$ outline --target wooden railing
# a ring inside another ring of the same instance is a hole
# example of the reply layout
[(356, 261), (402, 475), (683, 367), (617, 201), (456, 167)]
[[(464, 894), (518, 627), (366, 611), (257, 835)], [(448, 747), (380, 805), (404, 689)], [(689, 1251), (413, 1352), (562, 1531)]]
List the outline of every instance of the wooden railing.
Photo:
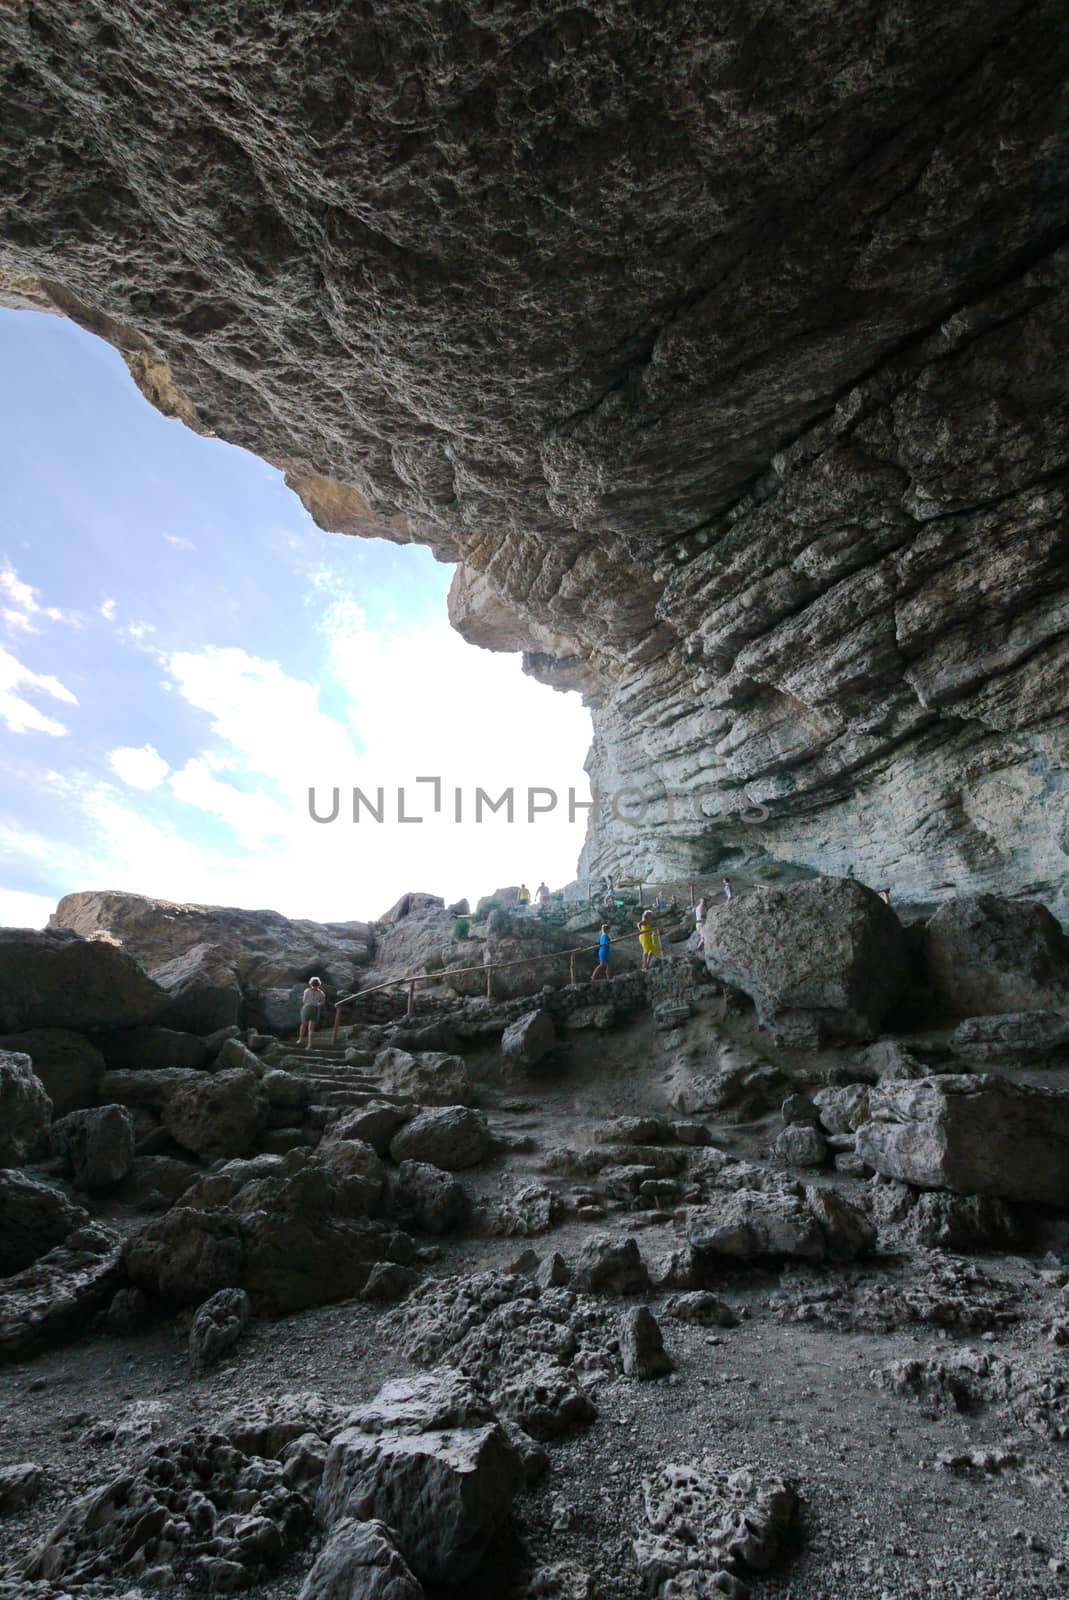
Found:
[[(674, 880), (667, 882), (652, 880), (614, 880), (614, 892), (637, 892), (639, 909), (644, 909), (646, 891), (650, 890), (651, 898), (659, 892), (671, 891), (678, 899), (680, 891), (686, 890), (689, 905), (692, 909), (696, 902), (696, 886), (700, 891), (701, 885), (689, 880)], [(587, 897), (587, 904), (591, 906), (604, 900), (604, 876), (588, 880)]]
[[(369, 995), (407, 985), (409, 990), (407, 1013), (410, 1017), (415, 1012), (415, 990), (418, 983), (448, 982), (453, 977), (484, 973), (486, 980), (486, 998), (491, 1000), (493, 975), (495, 971), (569, 958), (570, 983), (576, 983), (576, 956), (597, 952), (599, 946), (595, 944), (562, 951), (548, 951), (540, 954), (503, 962), (492, 962), (464, 968), (448, 968), (392, 979), (353, 993), (336, 1001), (332, 1038), (336, 1042), (341, 1018), (342, 1008)], [(640, 936), (635, 932), (612, 940), (613, 946), (637, 940)], [(657, 927), (654, 931), (660, 934), (662, 930)]]

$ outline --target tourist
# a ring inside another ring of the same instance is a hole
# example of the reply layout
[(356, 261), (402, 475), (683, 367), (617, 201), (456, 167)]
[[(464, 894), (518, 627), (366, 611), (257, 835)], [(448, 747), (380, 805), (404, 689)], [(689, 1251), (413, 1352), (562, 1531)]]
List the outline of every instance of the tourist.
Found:
[(525, 907), (529, 906), (531, 898), (530, 892), (525, 883), (522, 883), (517, 892), (517, 904), (521, 907)]
[(315, 976), (310, 978), (302, 996), (301, 1020), (297, 1043), (301, 1043), (307, 1030), (305, 1049), (311, 1049), (315, 1031), (325, 1000), (325, 995), (319, 977)]
[(544, 908), (549, 905), (550, 897), (550, 891), (544, 880), (540, 884), (536, 892), (536, 896), (540, 907)]
[(656, 947), (657, 939), (652, 920), (652, 913), (647, 910), (638, 924), (639, 941), (643, 954), (642, 971), (649, 970)]
[(725, 899), (730, 901), (733, 897), (733, 890), (730, 881), (727, 877), (723, 877), (723, 892)]
[(700, 952), (704, 949), (705, 941), (705, 925), (708, 909), (707, 897), (703, 895), (695, 905), (695, 920), (698, 939), (695, 952)]
[(613, 879), (610, 875), (606, 875), (604, 881), (603, 903), (609, 907), (614, 904), (615, 893)]
[(603, 924), (601, 928), (597, 956), (597, 964), (591, 977), (591, 984), (600, 977), (606, 980), (611, 980), (612, 976), (611, 963), (612, 955), (611, 942), (608, 924)]

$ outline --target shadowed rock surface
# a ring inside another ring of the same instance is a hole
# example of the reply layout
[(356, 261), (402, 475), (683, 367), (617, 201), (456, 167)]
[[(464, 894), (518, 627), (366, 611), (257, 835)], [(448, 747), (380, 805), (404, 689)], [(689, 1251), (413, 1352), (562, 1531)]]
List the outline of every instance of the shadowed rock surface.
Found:
[[(449, 610), (463, 636), (489, 648), (525, 651), (527, 669), (549, 684), (582, 688), (596, 712), (592, 772), (602, 795), (585, 865), (650, 873), (787, 860), (894, 885), (902, 898), (936, 903), (948, 887), (1029, 889), (1065, 911), (1065, 540), (1067, 282), (1064, 97), (1069, 42), (1056, 1), (971, 0), (947, 10), (911, 0), (889, 12), (865, 0), (718, 7), (597, 0), (577, 8), (392, 0), (369, 14), (334, 0), (304, 8), (263, 0), (214, 16), (165, 0), (25, 0), (0, 7), (0, 295), (6, 303), (60, 310), (117, 345), (145, 394), (163, 410), (277, 462), (322, 527), (425, 543), (459, 565)], [(647, 803), (640, 827), (613, 815), (610, 795), (628, 785)]]

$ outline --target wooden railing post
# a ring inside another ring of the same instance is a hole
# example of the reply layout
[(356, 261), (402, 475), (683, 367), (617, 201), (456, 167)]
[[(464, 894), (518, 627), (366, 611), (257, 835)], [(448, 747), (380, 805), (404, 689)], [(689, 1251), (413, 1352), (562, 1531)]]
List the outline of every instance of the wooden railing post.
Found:
[(338, 1034), (341, 1010), (340, 1005), (335, 1005), (333, 1029), (331, 1037), (332, 1043), (336, 1043)]
[(573, 950), (570, 954), (570, 977), (569, 981), (573, 986), (576, 982), (576, 976), (575, 953)]
[(415, 998), (416, 980), (412, 979), (409, 984), (407, 1015), (410, 1017), (415, 1014)]
[(486, 971), (486, 999), (489, 1000), (492, 998), (492, 984), (493, 964), (488, 964)]

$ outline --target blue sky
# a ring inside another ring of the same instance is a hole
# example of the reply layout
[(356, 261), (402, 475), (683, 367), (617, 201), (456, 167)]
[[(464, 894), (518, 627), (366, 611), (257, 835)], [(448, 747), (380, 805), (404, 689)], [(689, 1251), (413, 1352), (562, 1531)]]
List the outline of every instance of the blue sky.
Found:
[[(176, 900), (264, 907), (318, 919), (375, 917), (408, 888), (470, 898), (520, 878), (558, 885), (573, 877), (584, 825), (567, 821), (567, 787), (588, 794), (582, 763), (590, 740), (590, 720), (576, 695), (561, 696), (523, 677), (518, 658), (467, 647), (447, 626), (445, 600), (452, 572), (422, 549), (321, 533), (272, 467), (231, 446), (199, 437), (146, 404), (112, 349), (59, 317), (0, 309), (0, 755), (6, 780), (0, 798), (0, 925), (42, 925), (60, 895), (78, 888), (121, 888)], [(516, 790), (516, 818), (471, 819), (477, 785), (496, 797), (509, 784)], [(385, 791), (386, 822), (350, 822), (352, 786)], [(527, 824), (526, 793), (535, 784), (561, 795), (556, 812)], [(338, 786), (342, 813), (332, 825), (317, 825), (307, 814), (310, 785), (325, 813)], [(420, 774), (443, 778), (443, 807), (436, 818)], [(396, 791), (402, 785), (420, 825), (398, 823)], [(458, 787), (465, 821), (453, 820)]]

